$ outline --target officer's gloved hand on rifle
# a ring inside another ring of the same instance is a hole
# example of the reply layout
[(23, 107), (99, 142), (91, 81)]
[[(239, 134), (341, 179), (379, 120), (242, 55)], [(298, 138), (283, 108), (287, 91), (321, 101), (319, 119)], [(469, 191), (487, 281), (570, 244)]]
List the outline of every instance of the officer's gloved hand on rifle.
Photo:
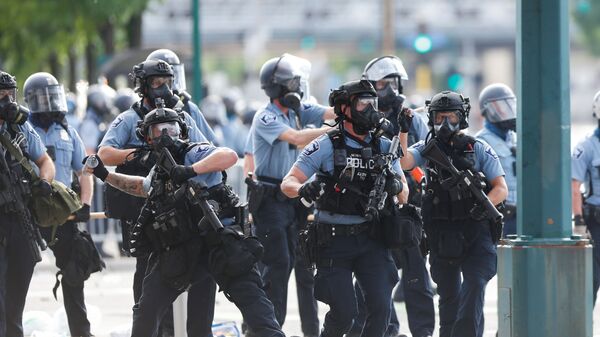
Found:
[(47, 180), (41, 179), (39, 180), (33, 184), (33, 188), (35, 193), (43, 197), (47, 197), (51, 195), (52, 193), (52, 186)]
[(192, 166), (176, 165), (174, 166), (173, 166), (169, 173), (170, 178), (172, 179), (174, 183), (179, 184), (183, 183), (189, 179), (194, 177), (197, 175)]
[[(90, 173), (99, 178), (100, 180), (105, 181), (109, 173), (102, 161), (96, 154), (91, 156), (87, 156), (83, 159), (82, 164), (85, 164), (84, 170), (89, 174)], [(93, 163), (93, 165), (90, 164)]]
[(82, 207), (80, 209), (73, 213), (74, 217), (71, 221), (78, 222), (86, 222), (90, 220), (90, 205), (84, 203)]
[(389, 193), (388, 194), (392, 195), (396, 195), (403, 191), (403, 185), (400, 179), (395, 176), (388, 177), (388, 179), (386, 180), (385, 191)]
[(470, 214), (473, 219), (477, 221), (480, 221), (485, 219), (488, 215), (487, 211), (485, 207), (481, 205), (476, 205), (470, 210)]
[(411, 127), (413, 118), (412, 111), (411, 109), (405, 107), (401, 109), (402, 110), (398, 113), (397, 120), (398, 124), (400, 128), (400, 132), (403, 133), (408, 133)]
[(313, 180), (302, 185), (298, 191), (299, 197), (303, 198), (309, 203), (316, 201), (323, 193), (323, 183), (316, 180)]

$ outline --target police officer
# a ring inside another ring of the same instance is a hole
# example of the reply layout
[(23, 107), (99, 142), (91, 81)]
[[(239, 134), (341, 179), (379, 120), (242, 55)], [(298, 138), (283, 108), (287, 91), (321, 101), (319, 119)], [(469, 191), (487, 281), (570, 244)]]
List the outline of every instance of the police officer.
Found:
[(307, 61), (289, 54), (284, 54), (279, 57), (272, 58), (265, 62), (260, 71), (261, 86), (271, 102), (257, 112), (253, 121), (253, 151), (256, 177), (265, 190), (262, 200), (257, 200), (251, 193), (249, 202), (259, 205), (253, 215), (257, 235), (265, 249), (263, 278), (268, 285), (267, 294), (274, 306), (278, 322), (283, 325), (286, 316), (288, 280), (294, 264), (294, 255), (297, 238), (297, 230), (295, 224), (294, 206), (297, 201), (289, 199), (282, 194), (279, 187), (283, 178), (292, 166), (299, 153), (298, 147), (305, 145), (320, 135), (326, 132), (327, 128), (303, 129), (308, 123), (320, 127), (324, 119), (332, 119), (334, 115), (332, 110), (320, 105), (305, 104), (300, 101), (304, 94), (301, 90), (302, 66)]
[[(0, 336), (23, 337), (22, 317), (26, 296), (35, 264), (41, 260), (38, 243), (41, 239), (27, 207), (32, 192), (28, 182), (30, 177), (4, 146), (0, 144), (0, 309)], [(6, 72), (0, 71), (0, 130), (2, 136), (18, 143), (21, 149), (39, 168), (40, 183), (35, 187), (36, 193), (51, 194), (51, 187), (49, 182), (53, 180), (55, 173), (54, 165), (38, 135), (27, 121), (28, 113), (27, 109), (19, 105), (16, 100), (17, 86), (15, 78)]]
[[(53, 228), (44, 228), (40, 231), (47, 242), (54, 242), (50, 246), (56, 258), (56, 265), (63, 269), (71, 260), (75, 260), (74, 255), (82, 253), (72, 249), (74, 236), (79, 234), (77, 227), (77, 222), (87, 222), (90, 217), (90, 207), (93, 191), (92, 177), (82, 175), (82, 160), (86, 154), (83, 143), (75, 129), (67, 124), (65, 118), (67, 108), (64, 90), (53, 75), (43, 72), (30, 75), (24, 83), (24, 94), (25, 100), (31, 112), (30, 120), (45, 146), (55, 165), (56, 171), (56, 179), (67, 186), (71, 186), (74, 171), (79, 179), (80, 196), (83, 206), (75, 215), (73, 219), (58, 227), (53, 238), (52, 233)], [(71, 275), (63, 272), (62, 288), (65, 308), (71, 336), (91, 336), (84, 298), (84, 287), (83, 280), (68, 279)]]
[[(155, 107), (156, 98), (163, 100), (167, 106), (178, 109), (182, 106), (181, 102), (171, 89), (173, 78), (173, 68), (163, 60), (149, 60), (134, 66), (131, 76), (134, 80), (137, 94), (142, 98), (126, 111), (118, 115), (109, 128), (99, 147), (98, 155), (106, 165), (116, 166), (116, 172), (141, 176), (146, 176), (149, 172), (152, 163), (148, 160), (148, 152), (143, 149), (143, 144), (136, 134), (137, 123), (151, 110)], [(188, 305), (188, 315), (197, 318), (191, 322), (189, 333), (195, 336), (210, 336), (212, 321), (214, 314), (214, 298), (216, 290), (216, 286), (212, 280), (206, 279), (207, 284), (195, 286), (190, 289)], [(127, 250), (126, 244), (130, 241), (128, 234), (133, 222), (138, 218), (144, 199), (131, 196), (107, 187), (107, 211), (110, 217), (121, 219), (124, 247)], [(135, 304), (141, 296), (142, 286), (147, 264), (147, 256), (138, 256), (136, 260), (136, 270), (134, 276), (133, 290)], [(198, 129), (193, 119), (185, 112), (178, 111), (184, 115), (185, 124), (189, 126), (189, 139), (194, 142), (203, 142), (207, 140)], [(196, 291), (198, 289), (198, 298), (194, 298)], [(168, 314), (169, 318), (173, 316)]]
[[(135, 242), (132, 252), (151, 246), (152, 253), (141, 297), (134, 310), (132, 337), (156, 336), (159, 320), (168, 307), (189, 284), (202, 283), (203, 279), (214, 277), (221, 289), (240, 309), (249, 328), (248, 336), (284, 336), (275, 318), (272, 305), (261, 288), (261, 278), (255, 265), (257, 257), (242, 271), (229, 269), (231, 260), (237, 266), (248, 257), (248, 250), (222, 251), (217, 248), (221, 239), (214, 229), (198, 228), (201, 218), (208, 215), (194, 203), (182, 194), (174, 193), (181, 187), (184, 191), (193, 183), (201, 183), (208, 188), (208, 199), (216, 201), (222, 222), (231, 221), (237, 205), (235, 195), (225, 183), (221, 172), (237, 162), (237, 154), (228, 148), (217, 148), (209, 143), (188, 143), (180, 140), (185, 137), (186, 127), (174, 110), (159, 107), (146, 115), (137, 132), (157, 151), (167, 149), (177, 163), (167, 172), (154, 168), (147, 178), (108, 172), (101, 163), (92, 171), (97, 177), (126, 192), (148, 197), (133, 235)], [(234, 240), (236, 247), (247, 244), (252, 238), (244, 240)], [(188, 313), (188, 327), (196, 317)], [(228, 228), (220, 233), (232, 233)], [(188, 328), (188, 336), (199, 336), (191, 333)], [(254, 247), (261, 248), (257, 240)], [(148, 214), (157, 214), (148, 218)], [(148, 242), (142, 241), (145, 236)]]
[(458, 93), (448, 91), (444, 91), (435, 95), (427, 105), (432, 138), (416, 143), (407, 150), (407, 133), (401, 133), (401, 142), (406, 154), (401, 160), (403, 169), (411, 169), (417, 165), (426, 165), (428, 176), (425, 195), (422, 201), (422, 210), (424, 226), (431, 249), (430, 260), (432, 279), (438, 284), (439, 303), (440, 337), (482, 337), (484, 324), (483, 308), (486, 283), (496, 274), (496, 253), (495, 242), (498, 238), (498, 228), (488, 220), (490, 211), (486, 210), (482, 203), (477, 202), (472, 192), (459, 190), (456, 184), (449, 186), (441, 184), (450, 180), (449, 170), (426, 158), (427, 150), (433, 144), (437, 144), (445, 156), (461, 171), (482, 172), (489, 190), (487, 196), (493, 205), (499, 205), (507, 196), (507, 188), (499, 158), (491, 147), (483, 141), (475, 139), (460, 131), (468, 127), (469, 100)]
[[(598, 121), (598, 126), (592, 134), (588, 135), (582, 140), (577, 145), (573, 150), (571, 162), (572, 174), (572, 206), (574, 217), (574, 233), (587, 236), (591, 234), (591, 238), (594, 243), (593, 252), (593, 302), (595, 306), (600, 286), (600, 248), (597, 243), (600, 242), (600, 91), (595, 94), (593, 101), (593, 117)], [(581, 184), (585, 182), (589, 185), (586, 198), (584, 200), (580, 191)]]
[(117, 95), (116, 91), (106, 84), (92, 84), (87, 91), (87, 107), (85, 116), (80, 126), (79, 131), (81, 134), (86, 135), (84, 142), (86, 148), (86, 152), (90, 154), (96, 153), (97, 147), (105, 133), (110, 122), (112, 122), (115, 116), (113, 109), (114, 107), (114, 101)]
[[(363, 74), (363, 78), (369, 80), (377, 91), (379, 111), (383, 113), (391, 123), (392, 127), (385, 130), (385, 136), (391, 139), (400, 133), (401, 129), (408, 132), (408, 142), (409, 146), (420, 140), (424, 140), (428, 133), (428, 128), (425, 120), (422, 115), (413, 113), (407, 108), (403, 107), (405, 100), (403, 93), (403, 82), (409, 79), (401, 60), (395, 56), (389, 55), (373, 59), (366, 65)], [(435, 325), (435, 313), (433, 299), (433, 292), (430, 281), (429, 273), (426, 267), (425, 260), (417, 246), (401, 250), (397, 250), (395, 256), (398, 265), (402, 267), (402, 278), (396, 292), (404, 292), (408, 320), (411, 334), (416, 337), (432, 336)], [(409, 188), (409, 203), (420, 207), (420, 200), (421, 182), (414, 179), (410, 172), (405, 172), (406, 177)], [(364, 323), (365, 308), (360, 287), (356, 286), (359, 307), (359, 314), (355, 320), (350, 336), (359, 335)], [(390, 322), (386, 336), (397, 336), (399, 331), (399, 322), (393, 305)]]
[(516, 234), (517, 177), (516, 174), (516, 144), (517, 146), (516, 123), (517, 99), (510, 87), (501, 83), (495, 83), (487, 86), (482, 90), (479, 96), (479, 102), (480, 110), (485, 119), (484, 128), (476, 134), (476, 138), (483, 140), (491, 146), (498, 156), (505, 173), (505, 178), (508, 188), (508, 195), (505, 202), (503, 214), (504, 216), (504, 222), (503, 235)]
[(179, 96), (183, 104), (182, 109), (189, 114), (196, 123), (198, 128), (208, 141), (215, 143), (215, 134), (197, 105), (192, 101), (192, 97), (186, 90), (185, 68), (183, 63), (181, 63), (179, 58), (176, 53), (169, 49), (163, 49), (165, 48), (155, 50), (148, 55), (146, 60), (163, 60), (173, 67), (173, 77), (172, 90), (175, 95)]
[[(381, 240), (371, 238), (369, 232), (379, 221), (368, 222), (365, 216), (368, 197), (374, 185), (375, 177), (382, 171), (374, 166), (376, 156), (389, 150), (390, 142), (386, 137), (376, 138), (371, 132), (379, 125), (382, 115), (377, 110), (377, 93), (368, 80), (347, 82), (331, 93), (328, 100), (337, 113), (339, 127), (316, 139), (305, 148), (283, 182), (281, 188), (288, 197), (303, 197), (307, 202), (316, 200), (315, 213), (317, 237), (320, 244), (318, 248), (317, 272), (315, 280), (315, 297), (330, 306), (330, 310), (326, 315), (321, 337), (341, 336), (348, 332), (357, 313), (352, 277), (355, 276), (363, 291), (367, 310), (366, 323), (361, 335), (371, 337), (384, 336), (390, 318), (391, 292), (398, 279), (396, 268), (389, 249), (385, 248)], [(393, 160), (394, 175), (389, 188), (390, 201), (397, 196), (402, 203), (406, 202), (408, 191), (405, 178), (398, 161)], [(316, 180), (306, 182), (315, 173)]]

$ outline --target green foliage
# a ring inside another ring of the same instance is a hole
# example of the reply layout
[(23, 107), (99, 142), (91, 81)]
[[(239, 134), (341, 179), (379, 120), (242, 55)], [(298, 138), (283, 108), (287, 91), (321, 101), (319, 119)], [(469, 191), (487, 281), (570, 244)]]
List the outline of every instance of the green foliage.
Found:
[(585, 47), (595, 56), (600, 56), (600, 0), (578, 0), (574, 2), (573, 11), (573, 17), (580, 29)]
[(0, 20), (0, 63), (5, 71), (17, 76), (20, 86), (29, 74), (39, 71), (49, 71), (48, 60), (52, 52), (56, 55), (60, 63), (65, 63), (70, 48), (74, 48), (78, 55), (82, 55), (87, 44), (92, 43), (100, 46), (99, 30), (109, 23), (113, 25), (117, 34), (124, 29), (131, 16), (144, 10), (149, 0), (15, 0), (3, 2), (2, 9), (3, 20)]

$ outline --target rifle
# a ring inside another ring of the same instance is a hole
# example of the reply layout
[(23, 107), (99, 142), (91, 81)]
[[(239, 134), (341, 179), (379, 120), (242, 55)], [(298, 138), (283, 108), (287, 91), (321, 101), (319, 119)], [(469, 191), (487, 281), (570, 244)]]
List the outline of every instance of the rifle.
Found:
[(390, 147), (387, 153), (383, 153), (375, 158), (375, 163), (377, 167), (381, 167), (382, 169), (376, 179), (373, 187), (369, 193), (368, 198), (368, 202), (366, 208), (365, 217), (369, 222), (375, 219), (379, 219), (379, 213), (384, 207), (389, 193), (384, 189), (389, 176), (394, 176), (392, 169), (392, 162), (396, 159), (400, 157), (398, 152), (399, 146), (399, 136), (394, 136), (390, 145)]
[(422, 156), (449, 172), (451, 176), (441, 182), (442, 187), (447, 190), (455, 187), (459, 191), (469, 191), (480, 205), (484, 207), (487, 212), (487, 218), (495, 223), (502, 223), (503, 216), (492, 203), (483, 191), (485, 184), (483, 180), (485, 177), (480, 173), (476, 175), (470, 170), (459, 171), (452, 163), (447, 156), (439, 147), (436, 139), (430, 140), (421, 153)]
[[(174, 195), (176, 199), (174, 200), (179, 200), (178, 198), (183, 192), (193, 205), (197, 205), (202, 209), (204, 216), (198, 225), (202, 229), (204, 224), (208, 222), (213, 228), (217, 232), (221, 231), (224, 227), (218, 217), (216, 213), (218, 210), (218, 205), (212, 205), (207, 199), (209, 195), (206, 185), (189, 179), (182, 187), (175, 191)], [(160, 173), (168, 175), (174, 166), (177, 165), (171, 154), (166, 148), (162, 148), (159, 155), (156, 165), (157, 173)]]

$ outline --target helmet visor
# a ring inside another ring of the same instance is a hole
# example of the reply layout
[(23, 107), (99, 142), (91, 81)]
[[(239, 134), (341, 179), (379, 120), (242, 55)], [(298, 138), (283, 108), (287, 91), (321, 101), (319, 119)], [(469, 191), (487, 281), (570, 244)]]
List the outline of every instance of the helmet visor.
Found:
[(11, 88), (7, 89), (0, 89), (0, 100), (7, 96), (8, 96), (11, 102), (16, 102), (16, 88)]
[(378, 90), (382, 90), (386, 88), (389, 85), (393, 90), (398, 91), (399, 87), (399, 80), (397, 76), (391, 76), (393, 77), (384, 78), (376, 81), (375, 84), (375, 89)]
[(301, 79), (304, 78), (308, 80), (311, 66), (310, 62), (304, 59), (288, 54), (283, 54), (277, 62), (275, 71), (273, 75), (273, 82), (282, 85), (292, 92), (299, 92), (300, 90)]
[(435, 111), (433, 116), (435, 125), (441, 125), (444, 121), (446, 118), (450, 124), (455, 125), (459, 123), (460, 121), (460, 113), (457, 111)]
[(494, 123), (500, 122), (516, 118), (516, 111), (517, 103), (516, 98), (505, 98), (502, 99), (491, 101), (484, 103), (484, 112), (489, 122)]
[(174, 77), (172, 89), (176, 91), (181, 92), (186, 91), (187, 87), (186, 86), (185, 71), (184, 64), (174, 64), (173, 66), (172, 64), (174, 75)]
[(363, 97), (359, 97), (354, 100), (354, 109), (357, 111), (361, 112), (367, 110), (370, 104), (376, 111), (378, 108), (378, 102), (377, 97), (367, 96)]
[(66, 98), (63, 87), (62, 85), (50, 85), (42, 88), (30, 90), (27, 94), (27, 103), (31, 113), (58, 112), (62, 112), (66, 113), (68, 111)]
[(166, 122), (155, 124), (150, 126), (150, 135), (151, 139), (159, 138), (163, 133), (163, 129), (167, 135), (173, 138), (178, 138), (181, 132), (179, 124), (175, 120), (170, 122)]
[(383, 57), (375, 61), (369, 66), (364, 73), (364, 77), (368, 80), (373, 81), (377, 81), (391, 75), (396, 75), (402, 80), (408, 80), (408, 76), (406, 71), (402, 63), (398, 58), (394, 57), (386, 56), (388, 57)]

